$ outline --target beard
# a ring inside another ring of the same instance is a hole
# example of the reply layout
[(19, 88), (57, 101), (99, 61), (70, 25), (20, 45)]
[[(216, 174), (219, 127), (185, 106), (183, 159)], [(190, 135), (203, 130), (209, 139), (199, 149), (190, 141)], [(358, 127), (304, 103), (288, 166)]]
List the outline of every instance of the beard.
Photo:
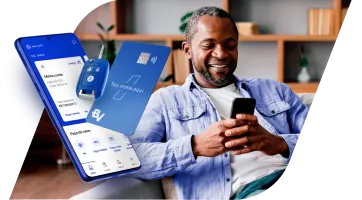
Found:
[(213, 76), (211, 72), (207, 66), (207, 64), (204, 64), (205, 67), (203, 67), (195, 65), (194, 59), (192, 55), (191, 61), (194, 68), (204, 79), (213, 85), (217, 87), (222, 87), (228, 85), (233, 79), (233, 72), (236, 68), (236, 66), (235, 64), (231, 64), (229, 68), (231, 73), (226, 74), (226, 75), (221, 78), (217, 78)]

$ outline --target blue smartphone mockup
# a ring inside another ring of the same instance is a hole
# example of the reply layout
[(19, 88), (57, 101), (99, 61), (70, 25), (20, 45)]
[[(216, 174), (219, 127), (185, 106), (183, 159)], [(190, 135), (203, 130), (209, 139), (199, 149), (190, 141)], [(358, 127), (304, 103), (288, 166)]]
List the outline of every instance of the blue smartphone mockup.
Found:
[(86, 122), (86, 118), (93, 103), (94, 102), (80, 99), (76, 93), (76, 88), (79, 76), (85, 63), (88, 59), (85, 51), (76, 35), (71, 33), (26, 37), (18, 38), (15, 42), (15, 46), (38, 92), (53, 123), (72, 161), (80, 176), (84, 181), (89, 182), (119, 176), (137, 171), (141, 166), (139, 159), (126, 135)]

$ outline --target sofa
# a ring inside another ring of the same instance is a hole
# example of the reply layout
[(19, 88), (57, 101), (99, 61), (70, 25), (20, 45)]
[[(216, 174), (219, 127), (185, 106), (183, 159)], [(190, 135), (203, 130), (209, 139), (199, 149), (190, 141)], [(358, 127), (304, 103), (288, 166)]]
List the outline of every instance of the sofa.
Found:
[[(110, 179), (100, 184), (89, 190), (72, 197), (71, 200), (80, 199), (178, 199), (172, 183), (172, 179), (169, 177), (162, 180), (141, 180), (133, 178), (123, 177), (116, 178)], [(313, 93), (300, 93), (297, 95), (301, 98), (302, 102), (310, 108), (315, 94)]]

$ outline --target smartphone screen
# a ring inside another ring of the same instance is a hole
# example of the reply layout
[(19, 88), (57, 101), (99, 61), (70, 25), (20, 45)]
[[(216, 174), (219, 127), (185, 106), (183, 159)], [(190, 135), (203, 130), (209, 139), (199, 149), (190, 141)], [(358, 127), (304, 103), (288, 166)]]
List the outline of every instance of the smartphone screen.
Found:
[(22, 55), (28, 63), (28, 71), (34, 75), (39, 85), (38, 90), (41, 95), (51, 106), (52, 113), (55, 117), (58, 124), (60, 124), (85, 173), (90, 177), (94, 177), (117, 172), (138, 168), (140, 167), (140, 162), (126, 135), (85, 122), (86, 118), (93, 103), (94, 102), (80, 99), (76, 94), (76, 88), (78, 79), (85, 62), (88, 60), (86, 53), (77, 37), (73, 34), (57, 34), (59, 35), (41, 36), (22, 38), (17, 45), (21, 45)]

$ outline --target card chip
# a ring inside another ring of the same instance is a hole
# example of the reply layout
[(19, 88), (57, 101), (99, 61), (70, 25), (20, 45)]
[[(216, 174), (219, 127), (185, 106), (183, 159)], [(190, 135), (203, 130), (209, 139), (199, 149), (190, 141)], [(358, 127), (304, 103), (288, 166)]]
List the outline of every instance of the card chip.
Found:
[(149, 59), (150, 55), (150, 53), (146, 53), (142, 52), (139, 57), (137, 63), (146, 65)]

